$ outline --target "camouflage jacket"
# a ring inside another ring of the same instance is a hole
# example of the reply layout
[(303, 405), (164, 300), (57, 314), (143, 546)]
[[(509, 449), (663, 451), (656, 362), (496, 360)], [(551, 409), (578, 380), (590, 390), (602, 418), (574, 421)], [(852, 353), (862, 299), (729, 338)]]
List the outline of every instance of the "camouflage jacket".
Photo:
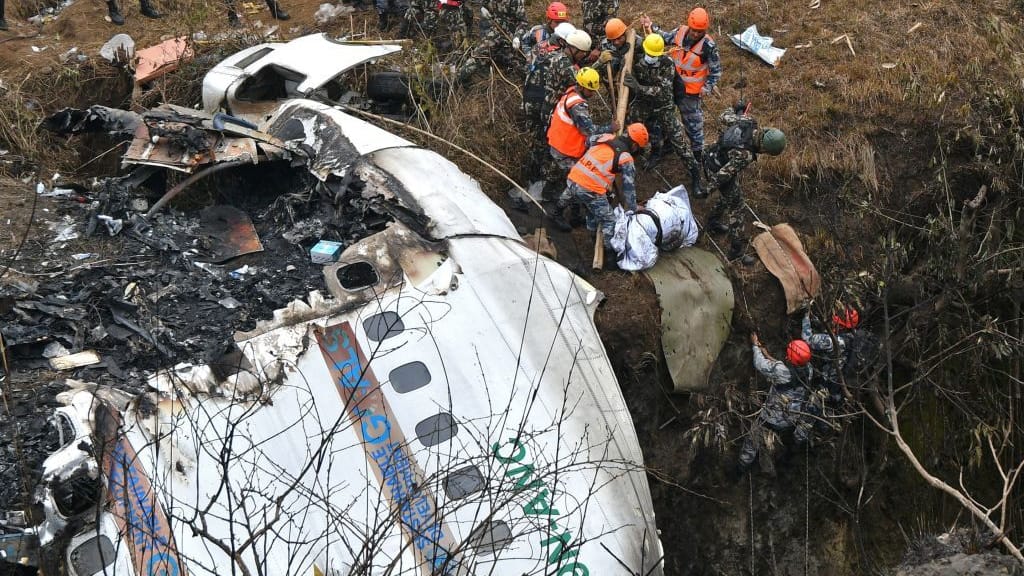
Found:
[(676, 72), (671, 59), (662, 55), (654, 65), (648, 65), (642, 58), (634, 64), (632, 71), (635, 78), (640, 85), (636, 101), (633, 105), (642, 109), (648, 114), (661, 109), (674, 107), (673, 92), (673, 83)]
[(619, 6), (619, 0), (583, 0), (582, 5), (582, 12), (583, 22), (588, 23), (594, 22), (595, 23), (603, 22), (607, 18), (613, 16), (617, 13)]
[(575, 66), (569, 56), (561, 49), (548, 54), (544, 67), (544, 88), (545, 100), (542, 110), (543, 118), (548, 119), (553, 112), (558, 101), (567, 89), (575, 83)]
[(710, 175), (710, 184), (716, 187), (727, 181), (733, 179), (745, 168), (756, 160), (757, 147), (753, 140), (757, 130), (757, 124), (755, 119), (748, 115), (736, 112), (733, 108), (728, 108), (720, 116), (720, 120), (726, 127), (718, 141), (712, 148), (716, 171)]
[(485, 5), (490, 15), (491, 22), (495, 24), (511, 37), (521, 34), (527, 23), (524, 0), (488, 0)]

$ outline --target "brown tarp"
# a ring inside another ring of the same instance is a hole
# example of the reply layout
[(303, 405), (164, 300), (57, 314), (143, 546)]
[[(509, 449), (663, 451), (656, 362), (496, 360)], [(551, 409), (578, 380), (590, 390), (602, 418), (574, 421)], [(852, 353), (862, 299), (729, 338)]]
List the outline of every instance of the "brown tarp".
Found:
[(660, 254), (656, 266), (646, 271), (658, 294), (662, 310), (662, 346), (676, 393), (706, 390), (710, 372), (730, 332), (734, 302), (732, 283), (719, 258), (704, 250), (696, 248), (685, 248)]
[(759, 257), (766, 267), (782, 283), (787, 303), (787, 314), (791, 314), (802, 308), (805, 301), (816, 297), (820, 292), (820, 277), (803, 248), (802, 244), (795, 231), (788, 224), (783, 223), (774, 226), (756, 236), (752, 243)]

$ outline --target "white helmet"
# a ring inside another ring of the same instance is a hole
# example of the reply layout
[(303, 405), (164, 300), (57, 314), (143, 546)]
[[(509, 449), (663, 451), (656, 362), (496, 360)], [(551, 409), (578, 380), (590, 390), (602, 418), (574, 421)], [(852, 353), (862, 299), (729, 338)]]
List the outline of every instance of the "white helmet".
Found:
[(576, 30), (575, 26), (569, 22), (560, 22), (554, 29), (553, 35), (564, 40), (574, 31)]
[(581, 51), (589, 51), (591, 48), (592, 42), (589, 34), (582, 30), (576, 29), (565, 38), (567, 44)]

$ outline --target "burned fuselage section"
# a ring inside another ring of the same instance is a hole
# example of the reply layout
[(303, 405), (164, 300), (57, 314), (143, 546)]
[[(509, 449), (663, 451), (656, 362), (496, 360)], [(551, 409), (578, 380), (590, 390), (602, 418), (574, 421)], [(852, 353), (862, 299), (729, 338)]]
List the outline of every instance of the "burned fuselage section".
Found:
[[(124, 222), (117, 238), (133, 256), (114, 279), (107, 268), (86, 269), (65, 305), (81, 311), (81, 323), (103, 328), (80, 341), (68, 334), (68, 351), (94, 345), (103, 362), (71, 372), (82, 381), (61, 397), (73, 438), (45, 462), (41, 540), (60, 544), (70, 574), (100, 574), (517, 574), (660, 573), (661, 551), (636, 433), (591, 316), (601, 295), (568, 270), (528, 249), (507, 217), (451, 161), (329, 106), (306, 100), (291, 100), (242, 137), (254, 139), (257, 165), (237, 165), (209, 177), (219, 191), (206, 206), (142, 214), (129, 206), (138, 195), (119, 180), (109, 182), (90, 214)], [(24, 314), (46, 316), (32, 301), (57, 298), (66, 285), (44, 285), (15, 299)], [(336, 263), (313, 264), (308, 249), (324, 238), (345, 246)], [(81, 509), (63, 509), (58, 494), (86, 490), (76, 479), (89, 479), (94, 491)], [(233, 161), (211, 159), (185, 172)]]

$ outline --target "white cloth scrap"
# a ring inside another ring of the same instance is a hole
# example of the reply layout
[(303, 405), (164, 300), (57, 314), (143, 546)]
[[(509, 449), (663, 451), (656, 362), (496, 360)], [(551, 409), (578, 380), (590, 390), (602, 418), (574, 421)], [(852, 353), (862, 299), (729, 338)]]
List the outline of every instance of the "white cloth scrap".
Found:
[(756, 25), (752, 25), (740, 34), (732, 35), (729, 37), (737, 46), (756, 55), (765, 62), (774, 67), (776, 66), (787, 49), (773, 47), (773, 38), (768, 36), (759, 35)]
[[(615, 234), (609, 242), (618, 255), (618, 265), (622, 270), (637, 271), (652, 268), (657, 261), (659, 250), (656, 245), (658, 226), (649, 214), (628, 212), (617, 206), (614, 212), (616, 220)], [(692, 213), (687, 191), (682, 184), (667, 192), (655, 194), (645, 205), (645, 209), (656, 214), (661, 224), (662, 235), (661, 250), (670, 251), (678, 248), (695, 244), (698, 236), (698, 228)]]

